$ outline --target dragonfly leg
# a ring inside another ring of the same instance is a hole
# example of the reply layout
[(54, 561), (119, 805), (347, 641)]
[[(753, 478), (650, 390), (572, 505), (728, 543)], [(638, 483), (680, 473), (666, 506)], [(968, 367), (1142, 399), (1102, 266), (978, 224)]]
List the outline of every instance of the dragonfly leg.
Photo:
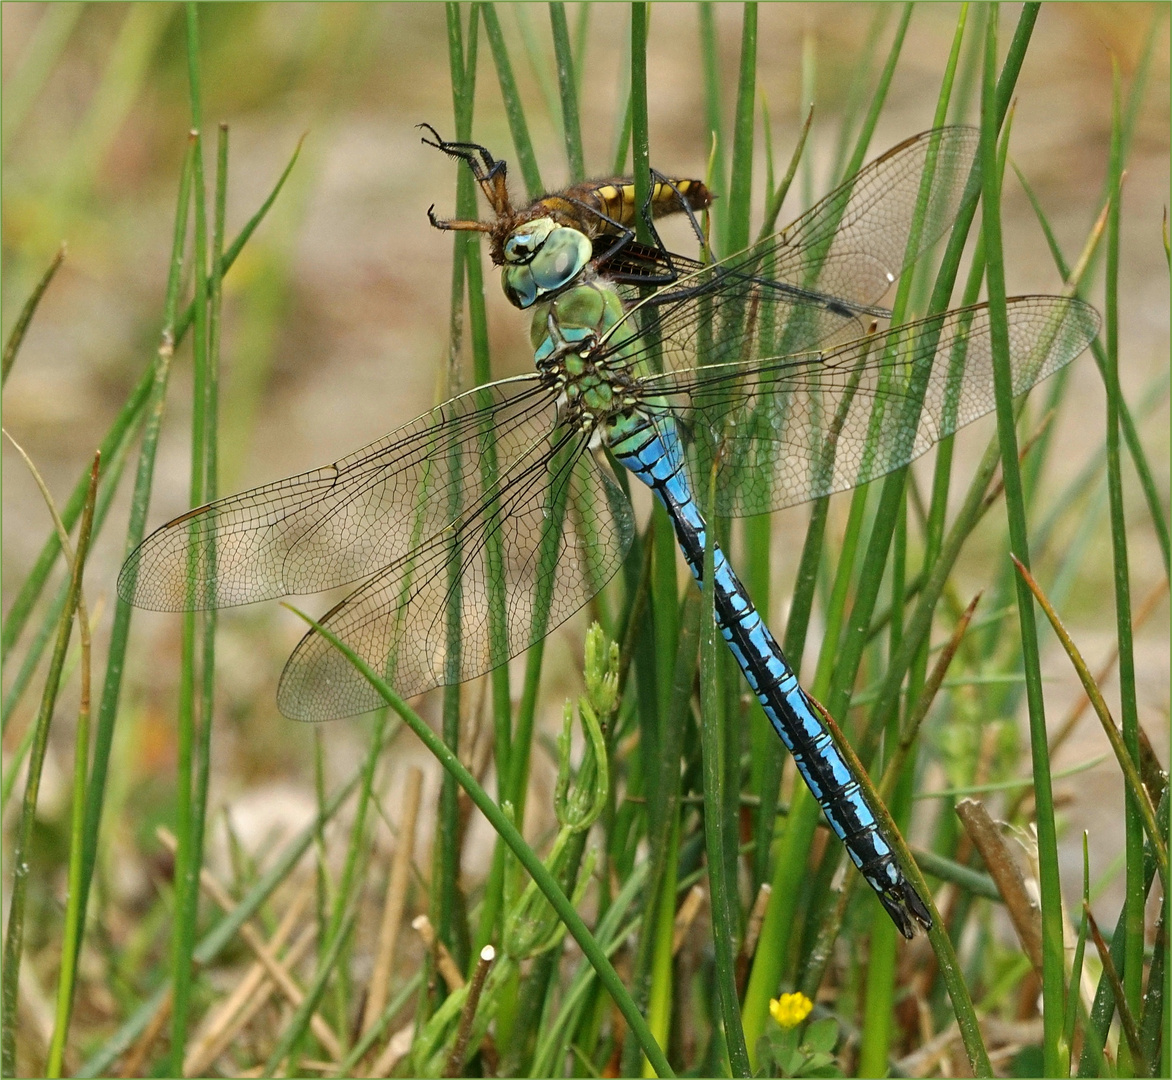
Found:
[(598, 266), (604, 267), (607, 277), (613, 281), (654, 286), (668, 285), (677, 280), (680, 276), (652, 221), (649, 208), (651, 201), (650, 197), (645, 202), (643, 214), (653, 238), (656, 256), (668, 269), (662, 274), (638, 274), (605, 265), (636, 240), (634, 230), (608, 215), (600, 209), (575, 198), (563, 196), (576, 207), (610, 225), (612, 232), (603, 235), (612, 242), (601, 254), (596, 250), (591, 261)]
[[(692, 206), (679, 187), (675, 180), (653, 169), (650, 171), (651, 179), (656, 183), (665, 185), (675, 194), (701, 247), (702, 256), (711, 256), (708, 238), (696, 219)], [(642, 216), (657, 245), (670, 263), (670, 255), (665, 249), (654, 225), (652, 207), (654, 188), (652, 187), (641, 209)]]

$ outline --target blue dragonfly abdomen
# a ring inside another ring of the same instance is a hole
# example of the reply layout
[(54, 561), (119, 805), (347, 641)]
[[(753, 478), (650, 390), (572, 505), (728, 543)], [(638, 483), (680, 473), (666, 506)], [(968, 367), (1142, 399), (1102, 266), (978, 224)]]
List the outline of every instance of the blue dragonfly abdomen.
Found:
[[(917, 923), (927, 929), (932, 925), (928, 909), (899, 866), (893, 850), (852, 771), (800, 685), (794, 671), (717, 543), (713, 542), (714, 602), (717, 625), (768, 719), (789, 750), (805, 782), (822, 807), (827, 820), (903, 935), (912, 938)], [(672, 418), (645, 414), (623, 425), (610, 447), (617, 460), (650, 489), (667, 511), (685, 559), (702, 589), (707, 527), (688, 479), (680, 437)]]

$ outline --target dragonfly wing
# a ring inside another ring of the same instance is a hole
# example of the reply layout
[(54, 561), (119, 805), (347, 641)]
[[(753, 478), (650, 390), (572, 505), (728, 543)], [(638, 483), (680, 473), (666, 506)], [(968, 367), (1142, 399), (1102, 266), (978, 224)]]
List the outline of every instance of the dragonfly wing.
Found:
[[(747, 263), (774, 258), (777, 277), (863, 306), (878, 302), (903, 271), (952, 226), (979, 147), (979, 132), (975, 127), (955, 126), (933, 129), (906, 140), (868, 164), (755, 252), (747, 252)], [(913, 221), (920, 223), (913, 236)]]
[[(975, 305), (890, 329), (833, 349), (742, 364), (730, 364), (698, 369), (690, 381), (670, 375), (645, 380), (646, 392), (663, 396), (695, 440), (697, 475), (708, 476), (714, 457), (719, 459), (718, 511), (733, 517), (767, 512), (862, 484), (910, 462), (940, 440), (995, 407), (992, 342), (988, 306)], [(1079, 300), (1054, 295), (1011, 298), (1008, 308), (1009, 344), (1014, 396), (1023, 393), (1082, 353), (1097, 333), (1100, 319), (1094, 309)]]
[[(612, 477), (600, 469), (587, 449), (588, 434), (560, 429), (515, 462), (508, 481), (492, 499), (485, 500), (449, 528), (435, 534), (365, 583), (321, 620), (404, 697), (481, 675), (528, 648), (597, 593), (617, 570), (632, 540), (634, 525), (630, 504)], [(369, 710), (385, 703), (364, 677), (317, 631), (305, 635), (285, 667), (278, 691), (278, 705), (286, 717), (316, 722)]]
[[(635, 306), (631, 315), (644, 338), (676, 341), (684, 346), (668, 351), (664, 361), (680, 371), (694, 365), (744, 360), (748, 333), (768, 332), (768, 343), (759, 355), (785, 355), (863, 332), (871, 319), (889, 314), (876, 306), (900, 275), (952, 226), (980, 143), (976, 128), (944, 126), (911, 138), (875, 160), (780, 232), (736, 255), (683, 276), (676, 284)], [(704, 322), (711, 328), (706, 340), (695, 331)]]
[(127, 558), (118, 581), (119, 596), (141, 607), (165, 611), (232, 606), (286, 595), (313, 592), (353, 582), (383, 568), (424, 539), (445, 528), (496, 483), (488, 464), (505, 477), (512, 463), (543, 441), (556, 419), (556, 389), (544, 385), (535, 375), (481, 387), (452, 399), (365, 448), (333, 464), (222, 499), (191, 511), (154, 532)]

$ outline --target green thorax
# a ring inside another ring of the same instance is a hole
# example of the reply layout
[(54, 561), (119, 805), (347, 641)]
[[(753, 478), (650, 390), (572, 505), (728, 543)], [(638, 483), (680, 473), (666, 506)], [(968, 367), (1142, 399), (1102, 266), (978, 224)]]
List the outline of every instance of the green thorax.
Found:
[(625, 319), (622, 300), (611, 284), (591, 275), (577, 285), (534, 307), (531, 337), (537, 368), (558, 381), (564, 393), (564, 419), (568, 423), (599, 430), (604, 440), (612, 445), (637, 423), (637, 417), (659, 401), (645, 397), (640, 387), (642, 368), (639, 358), (638, 340), (629, 319)]

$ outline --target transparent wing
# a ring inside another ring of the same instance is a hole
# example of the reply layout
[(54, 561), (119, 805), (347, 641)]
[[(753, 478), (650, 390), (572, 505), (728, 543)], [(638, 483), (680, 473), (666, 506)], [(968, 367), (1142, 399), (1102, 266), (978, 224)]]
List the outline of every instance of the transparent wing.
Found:
[[(642, 380), (641, 394), (662, 399), (694, 440), (697, 476), (708, 476), (714, 456), (719, 457), (718, 511), (734, 517), (762, 513), (862, 484), (905, 464), (960, 427), (994, 409), (992, 343), (987, 305), (976, 305), (896, 327), (826, 351), (697, 369), (690, 379), (668, 374)], [(1099, 330), (1098, 312), (1078, 299), (1054, 296), (1025, 296), (1009, 300), (1009, 346), (1014, 396), (1022, 393), (1082, 353)]]
[(556, 389), (543, 385), (534, 375), (483, 386), (446, 402), (371, 445), (327, 466), (198, 507), (154, 532), (129, 556), (119, 576), (119, 595), (138, 606), (162, 611), (232, 606), (286, 595), (313, 592), (357, 581), (391, 564), (413, 547), (457, 521), (495, 489), (510, 483), (513, 472), (539, 448), (547, 448), (547, 435), (556, 422)]
[[(954, 126), (930, 130), (907, 140), (875, 159), (765, 244), (762, 251), (751, 251), (732, 261), (730, 269), (745, 269), (767, 260), (776, 277), (863, 305), (875, 304), (907, 266), (951, 227), (979, 147), (979, 131), (972, 127)], [(909, 250), (909, 238), (919, 204), (922, 225)]]
[(702, 269), (686, 259), (678, 262), (693, 271), (649, 299), (634, 305), (628, 316), (637, 335), (651, 344), (658, 337), (680, 339), (707, 325), (709, 338), (696, 344), (691, 357), (677, 351), (665, 359), (684, 369), (698, 363), (722, 363), (744, 358), (745, 334), (767, 332), (770, 346), (762, 355), (786, 355), (847, 334), (858, 336), (872, 317), (889, 314), (875, 306), (903, 272), (951, 227), (980, 142), (976, 128), (946, 126), (917, 135), (883, 154), (780, 232), (745, 251)]
[[(631, 507), (620, 488), (587, 451), (589, 433), (562, 429), (514, 462), (509, 483), (450, 528), (432, 536), (367, 582), (320, 620), (406, 697), (440, 685), (476, 677), (523, 651), (571, 615), (609, 580), (621, 563), (635, 532)], [(382, 706), (383, 700), (340, 652), (315, 630), (305, 635), (285, 667), (278, 691), (278, 707), (287, 717), (318, 722)]]

